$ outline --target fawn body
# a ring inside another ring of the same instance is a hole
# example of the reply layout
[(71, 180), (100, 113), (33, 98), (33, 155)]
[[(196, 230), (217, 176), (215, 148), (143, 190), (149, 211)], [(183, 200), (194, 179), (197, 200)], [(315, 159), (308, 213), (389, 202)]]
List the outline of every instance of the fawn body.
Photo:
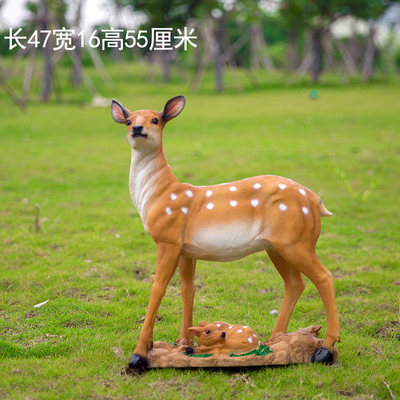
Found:
[(217, 321), (209, 324), (204, 321), (200, 321), (196, 327), (190, 327), (189, 331), (199, 338), (197, 340), (198, 346), (193, 349), (194, 354), (203, 354), (207, 353), (212, 354), (243, 354), (259, 348), (260, 344), (260, 338), (254, 330), (248, 326), (238, 325), (234, 325), (221, 321)]
[(113, 120), (127, 125), (127, 137), (132, 149), (132, 156), (129, 185), (132, 200), (141, 217), (145, 229), (157, 244), (157, 262), (155, 279), (151, 291), (149, 304), (137, 347), (130, 363), (130, 367), (141, 368), (147, 365), (146, 355), (152, 344), (154, 323), (157, 311), (170, 279), (178, 266), (181, 277), (183, 308), (180, 344), (193, 345), (193, 337), (189, 329), (192, 325), (192, 314), (194, 294), (194, 276), (196, 260), (232, 261), (265, 249), (285, 282), (285, 292), (280, 314), (272, 334), (285, 333), (294, 307), (305, 285), (301, 274), (305, 274), (316, 286), (322, 298), (327, 314), (327, 337), (322, 348), (315, 355), (315, 361), (328, 362), (332, 360), (332, 347), (339, 338), (339, 323), (335, 299), (332, 274), (321, 264), (315, 253), (315, 245), (320, 233), (320, 216), (331, 215), (317, 195), (303, 186), (289, 179), (277, 176), (265, 175), (222, 184), (201, 187), (179, 182), (168, 165), (162, 148), (162, 132), (166, 123), (181, 112), (185, 103), (184, 96), (177, 96), (167, 102), (162, 112), (140, 110), (132, 113), (114, 100), (111, 107)]

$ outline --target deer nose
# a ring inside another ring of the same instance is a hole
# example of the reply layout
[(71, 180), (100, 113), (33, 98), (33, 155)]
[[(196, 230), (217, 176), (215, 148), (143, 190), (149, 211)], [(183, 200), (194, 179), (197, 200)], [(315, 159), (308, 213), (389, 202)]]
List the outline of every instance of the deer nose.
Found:
[(143, 130), (143, 126), (139, 124), (135, 124), (132, 128), (131, 132), (134, 134), (141, 134)]

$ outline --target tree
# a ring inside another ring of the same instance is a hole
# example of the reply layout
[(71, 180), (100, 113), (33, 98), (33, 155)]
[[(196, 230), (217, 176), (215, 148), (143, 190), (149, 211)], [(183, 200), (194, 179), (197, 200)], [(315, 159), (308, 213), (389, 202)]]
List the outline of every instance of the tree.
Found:
[[(296, 12), (299, 12), (300, 7), (302, 11), (299, 20), (309, 28), (311, 33), (311, 41), (312, 61), (310, 70), (312, 82), (317, 82), (322, 72), (323, 64), (323, 49), (322, 42), (331, 24), (338, 19), (346, 15), (351, 15), (355, 17), (364, 18), (368, 15), (370, 8), (371, 0), (311, 0), (306, 1), (296, 0), (286, 0), (282, 2), (281, 10), (292, 16), (296, 22)], [(372, 0), (374, 2), (379, 0)]]
[[(131, 6), (134, 11), (141, 11), (145, 13), (147, 17), (146, 27), (150, 30), (153, 28), (182, 28), (194, 14), (196, 9), (202, 2), (194, 0), (185, 1), (183, 0), (120, 0), (120, 3), (126, 6)], [(170, 65), (171, 61), (169, 51), (159, 51), (159, 54), (163, 69), (163, 77), (164, 81), (169, 81), (170, 77)]]
[(297, 69), (298, 59), (298, 41), (301, 34), (307, 27), (308, 18), (306, 5), (309, 2), (305, 0), (293, 0), (291, 1), (284, 1), (281, 5), (280, 14), (288, 29), (288, 45), (287, 62), (289, 71), (294, 71)]
[(364, 17), (368, 19), (369, 29), (368, 31), (366, 48), (363, 61), (362, 69), (362, 73), (365, 80), (370, 80), (374, 73), (374, 68), (376, 52), (376, 45), (375, 41), (376, 29), (376, 19), (381, 16), (389, 4), (389, 2), (385, 2), (385, 3), (381, 0), (370, 0), (368, 3), (368, 7), (364, 11)]

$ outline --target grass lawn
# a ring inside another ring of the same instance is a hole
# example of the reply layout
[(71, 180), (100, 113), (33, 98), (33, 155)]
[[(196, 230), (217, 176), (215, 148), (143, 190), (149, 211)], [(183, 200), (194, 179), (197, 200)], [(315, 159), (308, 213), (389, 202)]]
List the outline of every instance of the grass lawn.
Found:
[[(289, 86), (261, 79), (262, 89), (236, 92), (232, 75), (227, 93), (213, 95), (211, 76), (207, 77), (199, 94), (191, 94), (177, 78), (169, 85), (144, 82), (142, 68), (125, 64), (108, 67), (115, 86), (101, 91), (106, 97), (116, 98), (129, 108), (161, 108), (167, 99), (180, 93), (187, 96), (186, 109), (164, 131), (164, 144), (169, 163), (179, 179), (203, 186), (265, 173), (288, 176), (317, 192), (334, 216), (322, 220), (322, 232), (317, 249), (322, 262), (334, 273), (342, 342), (337, 345), (340, 363), (331, 367), (311, 364), (243, 371), (173, 370), (154, 370), (139, 376), (126, 375), (125, 366), (135, 346), (146, 309), (155, 263), (155, 244), (145, 235), (140, 219), (131, 202), (128, 189), (130, 151), (124, 135), (125, 129), (111, 120), (109, 107), (95, 108), (81, 103), (90, 97), (82, 90), (64, 89), (65, 104), (32, 104), (24, 115), (0, 94), (0, 233), (1, 237), (0, 294), (0, 399), (133, 399), (228, 398), (247, 399), (318, 398), (392, 399), (400, 397), (400, 351), (399, 318), (400, 260), (399, 198), (400, 192), (400, 84), (396, 82), (345, 85), (326, 82), (320, 87), (318, 100), (309, 99), (309, 85), (296, 84)], [(219, 320), (249, 325), (267, 339), (277, 318), (268, 314), (273, 307), (279, 309), (283, 294), (283, 282), (265, 253), (259, 253), (232, 263), (199, 262), (196, 273), (195, 322)], [(181, 305), (179, 275), (172, 278), (155, 324), (155, 340), (173, 341), (179, 337)], [(309, 281), (289, 324), (289, 331), (319, 323), (326, 329), (325, 311), (315, 287)], [(49, 299), (49, 303), (38, 309), (32, 306)], [(94, 82), (99, 86), (99, 80), (92, 71)]]

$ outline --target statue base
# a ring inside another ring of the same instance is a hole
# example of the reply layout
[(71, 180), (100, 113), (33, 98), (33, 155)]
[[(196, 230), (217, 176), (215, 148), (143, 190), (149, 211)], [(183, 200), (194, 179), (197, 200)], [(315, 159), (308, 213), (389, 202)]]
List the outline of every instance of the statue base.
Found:
[[(152, 349), (148, 354), (149, 368), (230, 368), (241, 367), (274, 366), (305, 363), (310, 363), (314, 354), (322, 346), (323, 340), (318, 339), (318, 333), (322, 326), (311, 326), (291, 333), (277, 335), (271, 340), (264, 341), (260, 347), (259, 351), (254, 351), (248, 354), (236, 356), (221, 354), (216, 354), (212, 355), (208, 354), (185, 354), (186, 346), (162, 342), (155, 342)], [(335, 347), (333, 358), (333, 362), (337, 362), (338, 353)]]

